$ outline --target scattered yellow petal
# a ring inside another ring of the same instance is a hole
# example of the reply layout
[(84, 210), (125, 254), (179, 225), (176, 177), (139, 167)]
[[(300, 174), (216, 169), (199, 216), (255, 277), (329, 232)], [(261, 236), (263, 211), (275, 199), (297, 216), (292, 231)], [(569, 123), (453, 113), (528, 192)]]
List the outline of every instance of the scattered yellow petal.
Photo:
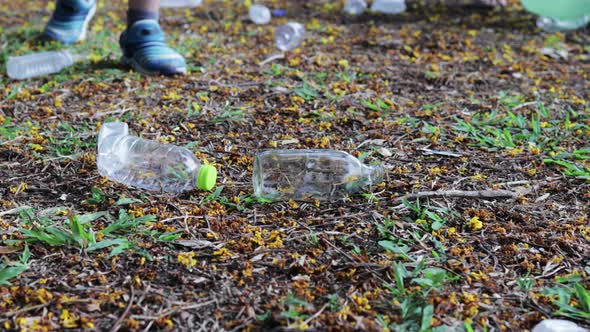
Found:
[(474, 231), (475, 231), (479, 230), (483, 228), (483, 223), (477, 216), (473, 216), (475, 217), (471, 218), (468, 224), (470, 228)]

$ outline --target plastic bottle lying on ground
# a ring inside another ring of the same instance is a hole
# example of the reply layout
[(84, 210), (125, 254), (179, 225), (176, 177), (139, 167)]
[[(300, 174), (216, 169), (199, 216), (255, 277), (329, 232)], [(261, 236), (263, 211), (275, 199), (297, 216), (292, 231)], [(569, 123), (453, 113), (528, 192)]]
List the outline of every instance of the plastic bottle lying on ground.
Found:
[(570, 19), (561, 19), (546, 17), (539, 17), (537, 20), (537, 26), (541, 29), (547, 32), (558, 32), (563, 31), (574, 30), (585, 27), (590, 21), (590, 16), (585, 16), (580, 18)]
[(10, 57), (7, 62), (7, 73), (10, 78), (20, 80), (45, 75), (57, 73), (66, 68), (85, 58), (83, 55), (75, 54), (66, 50), (61, 51), (53, 51), (36, 53), (15, 57)]
[(344, 7), (344, 12), (350, 15), (357, 15), (361, 14), (366, 10), (367, 6), (367, 4), (365, 0), (347, 0)]
[(203, 1), (201, 0), (162, 0), (160, 3), (160, 7), (163, 8), (185, 8), (196, 7), (201, 6)]
[(543, 321), (538, 324), (533, 328), (532, 332), (587, 332), (589, 331), (579, 326), (575, 323), (570, 321), (558, 319), (548, 319)]
[(397, 14), (406, 11), (406, 5), (405, 0), (374, 0), (370, 9), (375, 12), (380, 12), (388, 14)]
[(251, 5), (249, 9), (249, 16), (250, 20), (256, 24), (268, 24), (271, 20), (271, 11), (266, 6), (260, 5)]
[(290, 22), (275, 29), (275, 40), (277, 48), (282, 51), (290, 51), (298, 47), (305, 38), (305, 29), (303, 25), (299, 23), (295, 22)]
[(113, 181), (148, 190), (175, 193), (179, 193), (192, 190), (196, 188), (203, 190), (211, 190), (215, 185), (217, 174), (216, 169), (209, 165), (202, 165), (188, 149), (144, 139), (129, 134), (127, 123), (117, 122), (103, 123), (98, 140), (98, 151), (97, 164), (99, 173)]
[(330, 150), (271, 150), (260, 153), (255, 156), (253, 174), (254, 194), (258, 197), (271, 200), (301, 200), (312, 198), (323, 200), (335, 200), (342, 199), (358, 191), (367, 186), (381, 182), (383, 178), (384, 170), (382, 166), (370, 166), (364, 165), (356, 158), (345, 152)]

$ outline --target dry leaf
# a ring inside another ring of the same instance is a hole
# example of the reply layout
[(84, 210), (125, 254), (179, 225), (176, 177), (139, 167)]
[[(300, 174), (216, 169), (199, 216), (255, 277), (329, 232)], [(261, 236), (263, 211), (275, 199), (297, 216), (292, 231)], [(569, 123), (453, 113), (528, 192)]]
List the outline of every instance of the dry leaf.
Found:
[(8, 246), (0, 246), (0, 254), (9, 254), (20, 251), (20, 248), (16, 247)]

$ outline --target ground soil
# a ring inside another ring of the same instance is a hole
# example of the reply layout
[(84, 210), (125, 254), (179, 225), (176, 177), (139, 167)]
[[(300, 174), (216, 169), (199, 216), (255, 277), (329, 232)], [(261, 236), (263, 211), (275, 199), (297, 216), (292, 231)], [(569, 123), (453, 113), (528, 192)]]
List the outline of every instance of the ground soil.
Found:
[[(569, 152), (589, 146), (589, 31), (561, 34), (543, 34), (535, 26), (535, 18), (514, 4), (506, 9), (492, 9), (461, 1), (409, 1), (409, 12), (397, 16), (369, 15), (351, 17), (341, 14), (341, 4), (327, 1), (267, 1), (275, 8), (287, 8), (287, 18), (277, 18), (268, 26), (255, 26), (247, 20), (247, 11), (240, 1), (211, 2), (195, 10), (164, 10), (161, 21), (173, 44), (186, 56), (191, 73), (183, 78), (144, 77), (119, 66), (116, 40), (124, 21), (123, 4), (103, 4), (93, 22), (87, 47), (93, 59), (57, 77), (42, 77), (20, 83), (1, 76), (0, 121), (17, 132), (12, 138), (0, 137), (0, 211), (14, 211), (1, 214), (2, 262), (17, 261), (23, 247), (24, 216), (13, 209), (29, 205), (36, 214), (56, 207), (63, 211), (50, 220), (64, 224), (72, 216), (104, 211), (116, 217), (121, 208), (134, 217), (156, 216), (144, 229), (179, 233), (181, 239), (161, 242), (143, 233), (124, 235), (138, 246), (110, 258), (108, 249), (89, 252), (77, 245), (53, 246), (29, 240), (31, 256), (28, 269), (0, 289), (0, 320), (5, 328), (83, 328), (137, 330), (277, 330), (294, 328), (318, 330), (379, 330), (404, 321), (399, 299), (389, 289), (395, 285), (394, 261), (412, 270), (421, 256), (427, 266), (445, 269), (453, 278), (421, 299), (434, 307), (432, 325), (461, 328), (466, 320), (477, 330), (524, 331), (559, 309), (543, 291), (571, 275), (589, 290), (590, 227), (589, 218), (590, 182), (565, 174), (560, 166), (543, 162), (551, 151), (533, 148), (524, 140), (512, 148), (478, 145), (474, 138), (456, 129), (458, 119), (471, 121), (476, 114), (499, 109), (501, 114), (522, 114), (527, 121), (541, 102), (551, 113), (546, 123), (557, 123), (557, 131), (547, 137)], [(327, 148), (348, 151), (370, 163), (383, 163), (389, 168), (385, 181), (345, 201), (264, 203), (250, 201), (253, 153), (272, 148)], [(103, 121), (127, 120), (133, 132), (144, 137), (189, 147), (198, 157), (218, 166), (220, 195), (206, 200), (208, 193), (195, 191), (178, 196), (154, 193), (126, 187), (101, 177), (96, 170), (96, 133)], [(37, 9), (2, 0), (0, 24), (4, 48), (18, 42), (20, 55), (40, 48), (33, 39), (48, 14), (48, 2), (32, 1)], [(515, 198), (432, 197), (420, 200), (422, 206), (445, 210), (442, 228), (433, 231), (431, 218), (412, 211), (398, 199), (408, 193), (449, 189), (466, 190), (508, 190), (521, 194)], [(275, 52), (271, 29), (288, 19), (305, 23), (309, 32), (306, 42), (294, 52), (260, 65)], [(559, 125), (571, 108), (579, 117), (580, 131), (561, 141)], [(390, 239), (406, 243), (408, 257), (385, 250), (380, 241)], [(518, 278), (532, 276), (536, 284), (528, 291), (519, 287)], [(92, 225), (97, 232), (114, 221), (99, 217)], [(98, 201), (89, 201), (94, 187), (105, 193)], [(445, 150), (461, 156), (430, 154), (425, 149)], [(115, 205), (121, 197), (138, 199), (132, 204)], [(555, 52), (567, 49), (567, 59)]]

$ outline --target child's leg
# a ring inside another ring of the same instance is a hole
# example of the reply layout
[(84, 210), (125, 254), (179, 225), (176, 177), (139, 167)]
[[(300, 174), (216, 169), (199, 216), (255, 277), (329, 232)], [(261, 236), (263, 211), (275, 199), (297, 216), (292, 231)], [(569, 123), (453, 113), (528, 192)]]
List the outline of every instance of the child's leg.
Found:
[(168, 46), (165, 41), (165, 36), (158, 23), (160, 0), (130, 0), (127, 16), (127, 29), (122, 34), (120, 38), (120, 43), (123, 53), (123, 63), (127, 64), (137, 71), (147, 74), (162, 74), (167, 75), (182, 74), (186, 73), (186, 64), (183, 57)]
[(52, 40), (59, 41), (65, 44), (71, 44), (85, 39), (88, 25), (96, 9), (96, 0), (56, 0), (56, 8), (45, 29), (40, 39), (47, 40)]
[(159, 11), (160, 5), (160, 1), (158, 0), (129, 0), (129, 8), (132, 9), (136, 9), (150, 11)]
[(127, 25), (130, 26), (137, 21), (147, 19), (155, 20), (157, 21), (159, 17), (158, 13), (159, 13), (160, 4), (160, 0), (130, 0), (127, 15)]

